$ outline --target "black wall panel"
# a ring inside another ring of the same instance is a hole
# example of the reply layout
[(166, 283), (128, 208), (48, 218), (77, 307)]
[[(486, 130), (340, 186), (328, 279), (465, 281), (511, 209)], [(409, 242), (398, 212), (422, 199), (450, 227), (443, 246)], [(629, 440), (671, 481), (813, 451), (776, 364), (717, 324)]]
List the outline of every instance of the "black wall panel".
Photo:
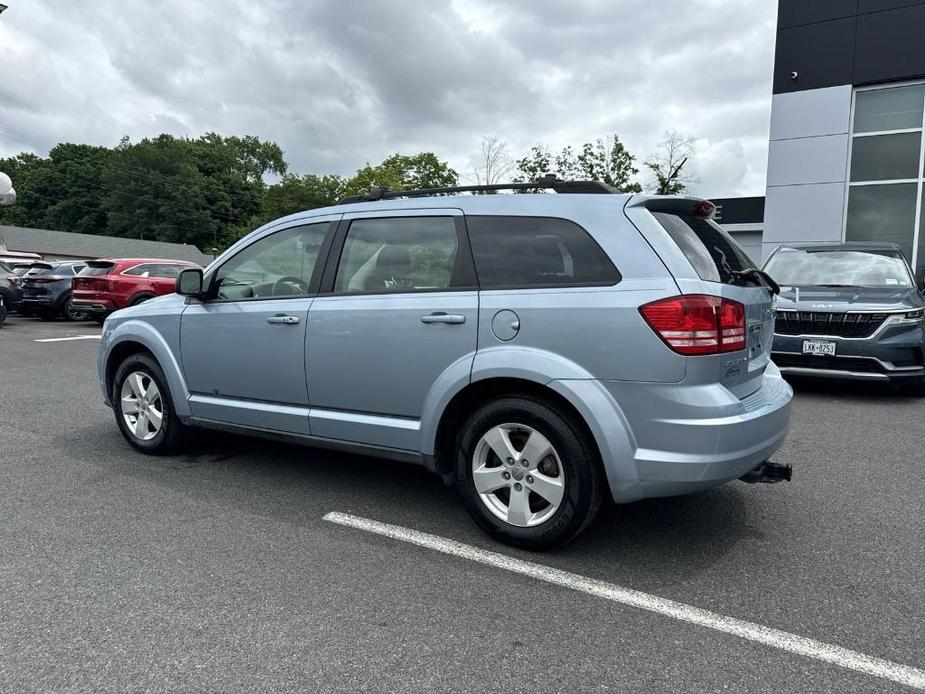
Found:
[(925, 0), (859, 0), (859, 13), (869, 13), (921, 4), (925, 4)]
[[(867, 84), (925, 77), (925, 0), (780, 0), (774, 75), (774, 93), (782, 93), (850, 84)], [(790, 77), (793, 71), (799, 73), (796, 81)]]
[(780, 29), (815, 23), (828, 20), (856, 16), (858, 7), (858, 0), (779, 0), (778, 19), (778, 28)]
[[(857, 17), (848, 18), (779, 30), (777, 36), (774, 77), (774, 93), (780, 93), (819, 88), (851, 83), (853, 77), (854, 43)], [(799, 73), (797, 80), (790, 79), (792, 70)]]
[(712, 202), (717, 206), (716, 221), (721, 224), (762, 223), (764, 219), (765, 197), (744, 197), (742, 198), (733, 198), (713, 199)]
[(854, 84), (914, 78), (925, 75), (925, 44), (922, 39), (925, 28), (925, 4), (879, 13), (859, 16), (855, 59)]

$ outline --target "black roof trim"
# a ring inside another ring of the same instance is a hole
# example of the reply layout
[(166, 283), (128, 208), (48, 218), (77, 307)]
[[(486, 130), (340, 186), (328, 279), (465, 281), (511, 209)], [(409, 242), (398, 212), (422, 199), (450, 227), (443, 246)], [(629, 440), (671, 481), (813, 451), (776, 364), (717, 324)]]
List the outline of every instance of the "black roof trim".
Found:
[(506, 190), (525, 190), (550, 189), (560, 194), (619, 194), (617, 190), (607, 184), (597, 181), (569, 181), (560, 179), (548, 173), (532, 182), (459, 186), (394, 191), (384, 187), (375, 188), (363, 194), (345, 197), (338, 202), (338, 205), (410, 197), (424, 197), (469, 192), (485, 193)]

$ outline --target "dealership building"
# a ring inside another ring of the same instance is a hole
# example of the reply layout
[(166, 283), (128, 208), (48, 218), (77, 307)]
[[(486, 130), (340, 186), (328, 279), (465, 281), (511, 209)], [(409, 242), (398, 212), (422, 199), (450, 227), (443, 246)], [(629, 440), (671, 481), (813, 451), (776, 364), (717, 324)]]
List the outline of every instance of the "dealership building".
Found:
[[(801, 241), (887, 241), (900, 244), (921, 278), (925, 264), (925, 240), (923, 210), (925, 95), (925, 0), (779, 0), (766, 197), (761, 211), (757, 199), (715, 200), (720, 207), (719, 221), (759, 260), (756, 231), (761, 235), (760, 254), (763, 259), (782, 243)], [(723, 207), (732, 213), (723, 220)]]

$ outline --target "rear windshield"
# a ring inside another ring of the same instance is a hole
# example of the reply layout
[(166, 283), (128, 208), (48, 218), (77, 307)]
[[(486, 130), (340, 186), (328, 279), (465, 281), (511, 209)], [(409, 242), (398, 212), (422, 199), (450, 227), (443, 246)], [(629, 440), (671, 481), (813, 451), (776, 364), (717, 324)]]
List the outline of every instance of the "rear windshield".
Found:
[(88, 265), (77, 274), (82, 277), (91, 276), (100, 276), (110, 274), (115, 265), (114, 263), (107, 263), (95, 262)]
[(768, 262), (764, 270), (779, 284), (785, 286), (840, 286), (882, 288), (913, 288), (913, 282), (903, 256), (897, 251), (853, 250), (840, 249), (826, 250), (810, 250), (794, 248), (780, 248)]
[(654, 216), (677, 244), (702, 280), (729, 283), (735, 280), (735, 273), (756, 267), (749, 257), (730, 235), (710, 219), (689, 215), (681, 215), (664, 212), (652, 212)]

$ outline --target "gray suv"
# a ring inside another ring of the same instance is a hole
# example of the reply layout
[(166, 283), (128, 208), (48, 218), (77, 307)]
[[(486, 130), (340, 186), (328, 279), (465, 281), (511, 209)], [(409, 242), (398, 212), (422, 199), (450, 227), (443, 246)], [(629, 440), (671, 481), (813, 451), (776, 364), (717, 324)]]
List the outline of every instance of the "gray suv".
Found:
[(892, 383), (916, 395), (925, 395), (925, 301), (900, 247), (891, 243), (848, 242), (821, 244), (791, 244), (778, 248), (768, 260), (764, 270), (783, 286), (776, 305), (776, 330), (772, 357), (785, 375)]
[(456, 485), (474, 521), (498, 539), (524, 548), (543, 548), (570, 540), (589, 524), (606, 495), (621, 503), (704, 490), (741, 477), (747, 481), (789, 480), (789, 468), (768, 462), (788, 432), (792, 391), (769, 358), (773, 334), (772, 284), (712, 220), (713, 206), (706, 201), (618, 194), (599, 183), (548, 181), (542, 185), (563, 194), (483, 195), (432, 195), (441, 191), (374, 191), (332, 207), (295, 214), (270, 223), (237, 242), (204, 270), (184, 270), (177, 280), (178, 292), (114, 313), (104, 323), (98, 373), (104, 397), (128, 443), (144, 453), (175, 452), (191, 427), (244, 433), (420, 464)]

